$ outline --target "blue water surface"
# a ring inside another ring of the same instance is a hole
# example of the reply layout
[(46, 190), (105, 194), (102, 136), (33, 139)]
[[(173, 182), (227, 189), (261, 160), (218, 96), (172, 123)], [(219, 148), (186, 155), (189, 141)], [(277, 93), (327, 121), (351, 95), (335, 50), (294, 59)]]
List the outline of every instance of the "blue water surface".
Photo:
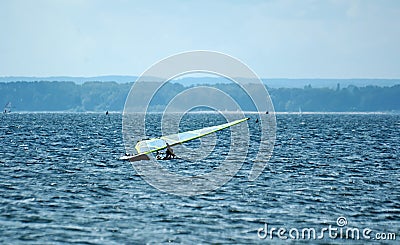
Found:
[[(2, 114), (0, 125), (0, 244), (56, 244), (61, 243), (104, 244), (182, 243), (189, 244), (212, 243), (247, 244), (271, 242), (270, 234), (264, 239), (259, 238), (258, 230), (266, 226), (285, 229), (310, 227), (318, 231), (330, 225), (339, 229), (337, 219), (344, 216), (348, 223), (344, 227), (370, 228), (373, 241), (376, 233), (395, 233), (398, 243), (400, 235), (400, 115), (370, 114), (327, 114), (277, 115), (277, 137), (273, 154), (261, 176), (254, 181), (249, 181), (248, 176), (251, 162), (246, 162), (234, 178), (216, 191), (199, 196), (183, 197), (161, 192), (144, 181), (135, 171), (131, 164), (118, 159), (125, 151), (122, 135), (122, 118), (121, 114), (38, 113)], [(217, 166), (212, 159), (199, 162), (172, 161), (163, 163), (171, 171), (182, 171), (188, 174), (198, 171), (210, 171)], [(355, 243), (339, 237), (334, 240), (326, 235), (321, 239), (315, 239), (312, 243)], [(209, 121), (218, 114), (194, 114), (191, 122)], [(210, 157), (224, 157), (224, 147), (217, 145)], [(230, 135), (221, 133), (216, 137), (220, 143)], [(255, 115), (250, 115), (249, 127), (255, 127)], [(272, 242), (286, 242), (274, 233)], [(252, 135), (251, 140), (257, 142), (257, 137)], [(251, 142), (251, 146), (258, 146), (256, 142)], [(198, 128), (195, 122), (192, 129)]]

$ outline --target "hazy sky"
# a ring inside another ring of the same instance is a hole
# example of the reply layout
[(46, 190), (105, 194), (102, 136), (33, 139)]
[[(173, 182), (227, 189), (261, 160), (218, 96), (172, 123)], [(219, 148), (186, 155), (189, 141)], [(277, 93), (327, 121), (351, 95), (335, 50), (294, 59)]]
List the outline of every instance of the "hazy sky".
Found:
[(158, 60), (176, 53), (191, 50), (212, 50), (227, 53), (245, 62), (261, 77), (272, 78), (400, 78), (400, 0), (269, 0), (259, 1), (253, 0), (191, 1), (65, 0), (0, 0), (0, 76), (62, 76), (138, 75)]

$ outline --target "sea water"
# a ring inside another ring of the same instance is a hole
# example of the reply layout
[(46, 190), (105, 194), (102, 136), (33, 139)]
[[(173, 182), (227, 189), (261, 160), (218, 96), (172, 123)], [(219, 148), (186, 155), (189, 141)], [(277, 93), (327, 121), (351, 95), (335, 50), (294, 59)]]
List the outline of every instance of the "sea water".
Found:
[[(251, 162), (246, 162), (238, 173), (226, 184), (214, 191), (199, 196), (183, 197), (162, 192), (151, 186), (138, 175), (131, 164), (117, 159), (126, 152), (122, 136), (122, 114), (22, 113), (1, 115), (0, 127), (0, 244), (52, 244), (63, 243), (106, 244), (179, 243), (193, 244), (206, 243), (222, 243), (239, 244), (279, 242), (295, 239), (301, 242), (326, 243), (364, 243), (366, 238), (377, 242), (377, 234), (384, 234), (386, 242), (400, 240), (400, 115), (384, 114), (323, 114), (277, 115), (277, 125), (275, 149), (262, 174), (253, 182), (248, 177)], [(190, 175), (214, 170), (218, 164), (212, 159), (200, 161), (162, 161), (166, 169)], [(195, 114), (193, 122), (209, 120), (219, 115), (209, 114)], [(345, 237), (347, 228), (360, 230), (359, 239)], [(223, 145), (217, 145), (214, 149), (215, 156), (223, 156), (226, 150)], [(251, 119), (249, 125), (253, 125), (257, 115), (250, 115)], [(317, 235), (301, 234), (315, 229)], [(217, 139), (223, 141), (226, 134), (220, 133)], [(191, 130), (199, 128), (198, 123), (193, 123)], [(250, 142), (251, 147), (258, 142)], [(365, 228), (368, 235), (364, 237)]]

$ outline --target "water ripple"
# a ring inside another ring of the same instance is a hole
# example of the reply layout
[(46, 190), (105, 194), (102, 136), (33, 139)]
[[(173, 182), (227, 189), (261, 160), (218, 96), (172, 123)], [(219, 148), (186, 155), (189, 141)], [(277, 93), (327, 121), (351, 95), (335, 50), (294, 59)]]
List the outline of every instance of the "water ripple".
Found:
[[(257, 230), (267, 222), (274, 227), (299, 228), (311, 226), (319, 229), (330, 224), (335, 226), (338, 216), (347, 217), (350, 226), (368, 227), (374, 231), (399, 233), (400, 221), (400, 168), (399, 164), (400, 140), (399, 130), (400, 116), (396, 115), (277, 115), (278, 128), (276, 146), (272, 157), (262, 175), (254, 183), (247, 179), (252, 162), (246, 162), (236, 176), (224, 186), (209, 194), (193, 197), (179, 197), (160, 192), (147, 184), (134, 170), (130, 164), (117, 160), (124, 150), (121, 134), (121, 115), (111, 114), (109, 118), (102, 114), (10, 114), (2, 116), (0, 128), (0, 243), (31, 244), (77, 243), (81, 244), (162, 243), (229, 243), (233, 244), (266, 243), (257, 237)], [(179, 160), (163, 163), (165, 168), (186, 175), (195, 175), (211, 171), (218, 166), (218, 159), (224, 159), (225, 148), (217, 145), (211, 157), (198, 162), (190, 162)], [(202, 121), (215, 122), (211, 115), (198, 114), (193, 122)], [(227, 140), (222, 133), (217, 140), (223, 142)], [(248, 125), (254, 125), (255, 115), (249, 115), (253, 118)], [(254, 136), (250, 139), (254, 142), (258, 138)], [(321, 243), (333, 242), (322, 239)]]

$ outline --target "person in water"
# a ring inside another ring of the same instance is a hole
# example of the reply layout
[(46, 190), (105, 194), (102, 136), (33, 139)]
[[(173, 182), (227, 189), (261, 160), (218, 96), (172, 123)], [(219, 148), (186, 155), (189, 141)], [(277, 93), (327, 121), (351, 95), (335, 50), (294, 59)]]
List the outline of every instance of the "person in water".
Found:
[(167, 143), (165, 144), (167, 145), (166, 156), (165, 155), (164, 159), (167, 160), (177, 157), (176, 156), (173, 151), (173, 150), (169, 144)]

